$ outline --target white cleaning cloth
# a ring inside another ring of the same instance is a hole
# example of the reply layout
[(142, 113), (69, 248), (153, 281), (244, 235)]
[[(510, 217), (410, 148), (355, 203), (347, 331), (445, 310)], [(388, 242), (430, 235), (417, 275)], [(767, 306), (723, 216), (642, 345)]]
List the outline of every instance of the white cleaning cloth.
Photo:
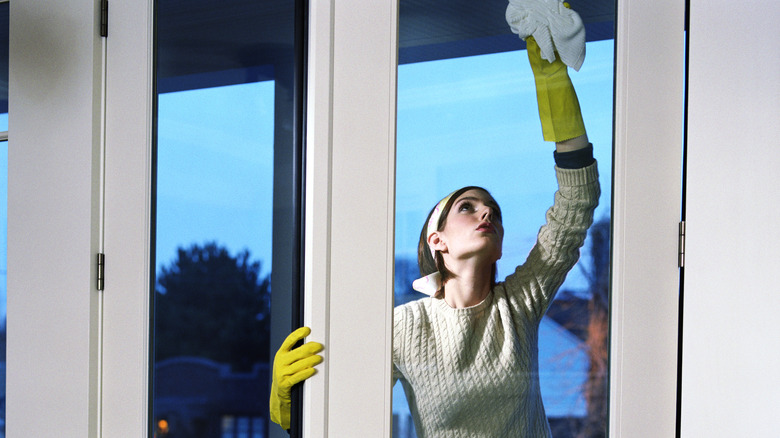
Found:
[(513, 33), (517, 33), (522, 40), (532, 35), (541, 49), (542, 58), (552, 63), (556, 58), (555, 51), (557, 51), (563, 63), (578, 71), (584, 61), (585, 53), (585, 30), (581, 19), (575, 11), (566, 7), (561, 0), (510, 0), (506, 12), (506, 19)]

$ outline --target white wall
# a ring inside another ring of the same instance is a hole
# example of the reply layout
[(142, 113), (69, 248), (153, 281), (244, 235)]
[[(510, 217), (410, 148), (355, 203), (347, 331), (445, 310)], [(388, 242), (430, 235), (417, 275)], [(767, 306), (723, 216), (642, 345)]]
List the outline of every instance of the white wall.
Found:
[(780, 8), (777, 3), (753, 0), (737, 4), (724, 0), (691, 0), (687, 218), (687, 247), (684, 294), (684, 308), (682, 437), (778, 436), (780, 432), (780, 371), (780, 283), (777, 274), (780, 263), (780, 228), (777, 223), (780, 216), (780, 147), (780, 40), (777, 36)]

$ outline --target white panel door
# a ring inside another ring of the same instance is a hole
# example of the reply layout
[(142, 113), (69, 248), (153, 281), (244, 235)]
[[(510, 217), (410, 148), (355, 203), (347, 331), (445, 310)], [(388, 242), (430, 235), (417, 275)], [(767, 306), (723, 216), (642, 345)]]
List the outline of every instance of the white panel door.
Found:
[(99, 294), (95, 286), (96, 254), (100, 249), (100, 106), (101, 39), (98, 34), (95, 4), (93, 0), (75, 0), (67, 3), (51, 0), (26, 0), (10, 6), (9, 106), (10, 114), (8, 189), (8, 320), (6, 387), (7, 392), (6, 431), (9, 436), (95, 436), (99, 421)]

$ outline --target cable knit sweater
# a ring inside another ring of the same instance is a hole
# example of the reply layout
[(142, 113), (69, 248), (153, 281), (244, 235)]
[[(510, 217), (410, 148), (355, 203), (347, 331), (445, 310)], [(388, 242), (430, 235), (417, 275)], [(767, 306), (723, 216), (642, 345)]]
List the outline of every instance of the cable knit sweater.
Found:
[(539, 231), (537, 242), (523, 265), (492, 289), (484, 301), (472, 307), (453, 309), (442, 299), (426, 298), (397, 307), (394, 314), (393, 377), (402, 381), (419, 437), (549, 437), (550, 431), (542, 402), (538, 372), (538, 326), (557, 290), (577, 260), (598, 200), (599, 192), (596, 163), (581, 169), (556, 169), (559, 187), (553, 207), (547, 211), (547, 222)]

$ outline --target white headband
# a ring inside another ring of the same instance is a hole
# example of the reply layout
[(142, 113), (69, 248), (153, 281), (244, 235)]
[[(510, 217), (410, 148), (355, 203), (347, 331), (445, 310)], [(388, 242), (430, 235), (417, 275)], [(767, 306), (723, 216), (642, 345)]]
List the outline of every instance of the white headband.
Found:
[[(437, 271), (433, 273), (417, 279), (412, 284), (413, 289), (426, 295), (433, 296), (441, 287), (441, 274)], [(426, 226), (426, 242), (434, 232), (438, 231), (438, 225), (443, 210), (446, 205), (455, 192), (452, 192), (440, 201), (433, 210)], [(431, 254), (435, 260), (435, 250), (431, 247)]]

